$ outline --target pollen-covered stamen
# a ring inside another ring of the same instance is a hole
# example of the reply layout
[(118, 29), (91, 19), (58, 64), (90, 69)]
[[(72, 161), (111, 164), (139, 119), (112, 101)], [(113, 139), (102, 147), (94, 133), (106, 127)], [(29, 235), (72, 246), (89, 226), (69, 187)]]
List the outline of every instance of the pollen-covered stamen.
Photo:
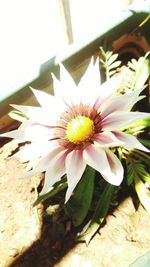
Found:
[(71, 142), (75, 144), (79, 144), (86, 141), (89, 141), (92, 136), (93, 136), (95, 127), (94, 124), (93, 120), (87, 117), (78, 115), (80, 116), (75, 117), (77, 118), (70, 119), (72, 120), (68, 122), (66, 129), (66, 138)]

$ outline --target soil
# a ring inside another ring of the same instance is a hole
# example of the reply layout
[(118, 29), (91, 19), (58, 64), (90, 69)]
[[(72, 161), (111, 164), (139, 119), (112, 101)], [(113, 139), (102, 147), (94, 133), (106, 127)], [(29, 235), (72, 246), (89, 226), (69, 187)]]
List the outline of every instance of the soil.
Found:
[(45, 208), (43, 204), (33, 207), (33, 203), (37, 196), (34, 183), (39, 184), (40, 178), (38, 175), (36, 179), (28, 179), (26, 180), (20, 179), (26, 166), (18, 161), (14, 158), (9, 157), (14, 149), (18, 149), (18, 146), (13, 140), (4, 145), (1, 145), (0, 156), (0, 247), (0, 267), (49, 267), (53, 266), (58, 267), (126, 267), (140, 256), (144, 254), (149, 250), (150, 244), (150, 223), (149, 216), (145, 211), (141, 205), (135, 206), (131, 197), (126, 197), (115, 209), (112, 213), (107, 216), (105, 224), (95, 236), (87, 247), (85, 243), (75, 242), (75, 231), (71, 225), (71, 222), (66, 220), (61, 223), (57, 223), (56, 218), (45, 213)]

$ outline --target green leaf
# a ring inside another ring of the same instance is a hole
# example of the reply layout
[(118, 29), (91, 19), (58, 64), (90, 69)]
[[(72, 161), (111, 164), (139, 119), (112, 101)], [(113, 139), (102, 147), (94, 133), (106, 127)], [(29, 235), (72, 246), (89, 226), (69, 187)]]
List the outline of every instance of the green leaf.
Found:
[(144, 173), (142, 178), (145, 182), (150, 183), (150, 174), (147, 172)]
[[(143, 162), (144, 162), (145, 165), (146, 163), (149, 167), (150, 159), (150, 158), (147, 154), (144, 158), (144, 156), (139, 154), (139, 152), (138, 150), (137, 158)], [(137, 152), (137, 151), (136, 150), (136, 152)], [(147, 157), (146, 158), (146, 156), (147, 156)]]
[(89, 168), (84, 174), (82, 178), (76, 188), (73, 195), (67, 203), (66, 202), (65, 208), (66, 212), (71, 216), (74, 226), (78, 226), (82, 223), (86, 216), (90, 207), (93, 195), (94, 185), (95, 170), (91, 168)]
[(109, 72), (110, 77), (111, 76), (115, 74), (116, 72), (116, 70), (112, 70), (110, 71)]
[(139, 160), (145, 164), (143, 165), (147, 164), (149, 166), (150, 161), (150, 157), (149, 154), (140, 150), (133, 150), (132, 153), (134, 158), (138, 159)]
[(145, 186), (144, 182), (142, 182), (142, 181), (137, 175), (134, 179), (135, 183), (135, 189), (139, 198), (139, 199), (141, 203), (144, 207), (146, 210), (149, 215), (150, 213), (150, 193), (146, 187)]
[(132, 82), (131, 89), (134, 90), (136, 88), (142, 88), (147, 80), (150, 74), (150, 59), (148, 57), (150, 53), (148, 51), (144, 57), (140, 57), (138, 60), (134, 59), (132, 59), (129, 63), (128, 61), (128, 65), (135, 73), (134, 78)]
[(129, 186), (134, 180), (134, 184), (135, 190), (141, 203), (149, 214), (150, 214), (150, 192), (147, 187), (147, 182), (150, 183), (150, 176), (148, 172), (147, 171), (147, 167), (144, 165), (146, 164), (145, 162), (147, 158), (147, 163), (149, 167), (149, 165), (150, 159), (147, 154), (139, 150), (140, 151), (136, 150), (138, 151), (133, 151), (129, 156), (126, 161), (127, 171), (127, 182)]
[[(113, 52), (112, 51), (108, 51), (105, 53), (104, 49), (103, 52), (104, 50), (103, 54), (106, 59), (107, 57), (107, 60), (112, 56)], [(102, 46), (101, 48), (103, 49)]]
[(29, 119), (26, 115), (19, 111), (14, 110), (8, 113), (10, 114), (8, 114), (12, 119), (17, 120), (21, 122), (23, 122)]
[(116, 61), (117, 57), (118, 59), (118, 54), (115, 54), (111, 51), (106, 51), (102, 48), (104, 47), (100, 47), (100, 62), (102, 63), (102, 67), (105, 69), (106, 75), (106, 80), (108, 80), (111, 76), (112, 75), (116, 73), (116, 70), (112, 71), (114, 72), (110, 71), (113, 69), (116, 69), (119, 65), (120, 67), (121, 61)]
[(150, 140), (146, 139), (138, 138), (138, 139), (142, 144), (148, 148), (150, 148)]
[(121, 61), (117, 61), (113, 63), (109, 66), (108, 67), (109, 70), (119, 67), (121, 63)]
[(33, 207), (34, 207), (40, 203), (46, 200), (47, 199), (52, 197), (64, 189), (67, 188), (67, 183), (66, 178), (63, 178), (62, 180), (58, 182), (53, 186), (52, 190), (45, 194), (39, 196), (35, 202), (33, 203)]
[(138, 62), (138, 67), (136, 71), (135, 86), (134, 84), (135, 88), (140, 88), (144, 85), (148, 78), (150, 73), (150, 62), (149, 60), (144, 58), (140, 58)]
[(124, 130), (127, 132), (127, 133), (136, 135), (140, 132), (144, 131), (145, 128), (150, 126), (150, 117), (148, 117), (141, 120), (138, 120), (138, 121), (128, 126), (128, 128)]
[[(130, 159), (126, 161), (127, 171), (127, 184), (130, 185), (131, 185), (135, 178), (136, 177), (140, 177), (142, 180), (147, 181), (149, 180), (149, 175), (146, 170), (146, 168), (141, 161), (132, 159)], [(145, 161), (143, 158), (143, 162)]]
[(116, 187), (112, 185), (108, 183), (107, 183), (104, 190), (101, 195), (99, 200), (95, 211), (92, 220), (89, 222), (87, 230), (83, 233), (80, 234), (78, 239), (81, 240), (83, 240), (87, 243), (85, 244), (89, 244), (90, 241), (94, 235), (98, 230), (100, 226), (104, 220), (108, 212), (109, 207), (111, 202), (112, 196), (115, 188)]
[(134, 176), (135, 172), (134, 174), (134, 168), (133, 170), (132, 164), (127, 164), (127, 182), (128, 186), (132, 184), (134, 179)]
[(137, 66), (137, 62), (138, 62), (136, 59), (132, 58), (131, 61), (128, 62), (128, 66), (133, 70), (136, 71)]
[(118, 58), (118, 54), (115, 54), (111, 55), (111, 56), (107, 61), (107, 65), (109, 66)]

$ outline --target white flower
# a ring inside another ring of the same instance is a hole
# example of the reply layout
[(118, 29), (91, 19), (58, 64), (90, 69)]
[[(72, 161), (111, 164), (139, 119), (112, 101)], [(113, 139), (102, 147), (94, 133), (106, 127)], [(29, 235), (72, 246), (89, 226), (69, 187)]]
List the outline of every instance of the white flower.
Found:
[(123, 167), (119, 159), (110, 149), (111, 147), (122, 146), (126, 148), (134, 148), (148, 151), (135, 137), (125, 133), (122, 129), (134, 122), (140, 119), (147, 117), (148, 113), (134, 112), (130, 112), (132, 106), (143, 97), (138, 96), (143, 89), (139, 89), (121, 96), (116, 94), (124, 76), (124, 71), (108, 80), (100, 86), (99, 64), (97, 59), (95, 66), (91, 61), (87, 70), (81, 80), (78, 87), (69, 74), (61, 64), (60, 67), (60, 82), (53, 74), (55, 96), (33, 89), (32, 90), (41, 107), (35, 107), (16, 105), (12, 106), (23, 113), (30, 119), (25, 122), (16, 130), (3, 134), (2, 136), (14, 138), (23, 141), (31, 141), (30, 149), (25, 148), (20, 153), (24, 159), (29, 160), (33, 157), (40, 156), (40, 161), (36, 168), (26, 173), (26, 176), (33, 175), (45, 171), (45, 182), (41, 194), (47, 193), (57, 181), (61, 179), (63, 175), (67, 174), (68, 188), (66, 194), (66, 200), (67, 202), (83, 174), (87, 164), (99, 172), (100, 172), (104, 179), (110, 183), (118, 186), (122, 181), (124, 174)]

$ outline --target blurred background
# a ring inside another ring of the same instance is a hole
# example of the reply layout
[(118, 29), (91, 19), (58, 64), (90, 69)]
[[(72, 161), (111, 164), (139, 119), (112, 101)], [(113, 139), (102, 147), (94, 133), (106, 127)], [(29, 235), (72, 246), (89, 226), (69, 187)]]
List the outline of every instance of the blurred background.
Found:
[(22, 80), (25, 85), (33, 76), (37, 76), (40, 67), (46, 60), (63, 51), (69, 44), (76, 43), (77, 45), (87, 39), (96, 32), (97, 28), (103, 28), (111, 15), (113, 13), (125, 9), (131, 4), (138, 4), (140, 5), (149, 1), (131, 0), (82, 0), (12, 0), (0, 1), (0, 74), (0, 99), (5, 98), (13, 92), (17, 88), (22, 87)]

